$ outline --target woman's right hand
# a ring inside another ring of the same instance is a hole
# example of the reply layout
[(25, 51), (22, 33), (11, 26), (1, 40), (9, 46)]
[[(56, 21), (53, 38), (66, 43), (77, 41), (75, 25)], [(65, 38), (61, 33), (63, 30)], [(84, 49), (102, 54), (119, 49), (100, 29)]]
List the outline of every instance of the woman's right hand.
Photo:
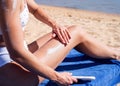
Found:
[(62, 43), (66, 45), (68, 44), (71, 38), (70, 33), (68, 29), (68, 27), (62, 26), (57, 24), (52, 27), (53, 29), (52, 28), (53, 37), (57, 36)]
[(61, 72), (60, 74), (59, 72), (58, 79), (54, 81), (56, 83), (60, 86), (69, 86), (75, 82), (76, 83), (77, 83), (77, 79), (73, 77), (72, 78), (72, 73), (66, 72)]

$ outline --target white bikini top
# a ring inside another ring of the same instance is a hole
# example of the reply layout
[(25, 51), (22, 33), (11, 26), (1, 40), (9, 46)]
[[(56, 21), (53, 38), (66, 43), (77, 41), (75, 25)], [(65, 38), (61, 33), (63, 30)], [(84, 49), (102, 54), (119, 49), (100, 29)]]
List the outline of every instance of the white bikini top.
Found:
[(21, 24), (23, 28), (25, 27), (29, 19), (29, 12), (27, 4), (24, 4), (24, 9), (20, 14), (20, 18)]
[[(21, 25), (24, 31), (24, 28), (27, 23), (29, 19), (29, 12), (27, 4), (25, 3), (24, 5), (24, 9), (23, 10), (20, 14), (20, 19)], [(2, 32), (0, 27), (0, 35), (2, 35)]]

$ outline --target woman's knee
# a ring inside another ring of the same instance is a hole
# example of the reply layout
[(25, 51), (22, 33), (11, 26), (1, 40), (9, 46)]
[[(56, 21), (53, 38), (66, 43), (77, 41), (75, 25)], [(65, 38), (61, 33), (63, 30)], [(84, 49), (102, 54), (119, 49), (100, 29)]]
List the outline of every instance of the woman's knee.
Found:
[(78, 25), (72, 25), (74, 26), (70, 26), (69, 29), (70, 32), (73, 37), (73, 35), (81, 38), (83, 38), (84, 37), (86, 33), (85, 30)]

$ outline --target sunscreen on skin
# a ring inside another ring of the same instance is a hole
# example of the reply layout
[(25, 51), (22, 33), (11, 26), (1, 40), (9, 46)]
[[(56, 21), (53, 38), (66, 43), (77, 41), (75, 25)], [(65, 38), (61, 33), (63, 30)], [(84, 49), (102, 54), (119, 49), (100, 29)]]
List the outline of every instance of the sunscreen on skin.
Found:
[(12, 10), (13, 9), (14, 11), (17, 6), (17, 0), (13, 0)]
[(58, 45), (54, 47), (49, 49), (48, 52), (48, 54), (54, 53), (57, 49), (61, 47), (61, 45)]

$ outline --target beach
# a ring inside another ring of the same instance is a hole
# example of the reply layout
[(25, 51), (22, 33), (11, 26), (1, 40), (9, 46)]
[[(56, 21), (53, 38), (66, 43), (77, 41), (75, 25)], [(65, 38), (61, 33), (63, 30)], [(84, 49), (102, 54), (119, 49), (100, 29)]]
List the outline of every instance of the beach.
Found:
[[(68, 8), (61, 7), (57, 7), (51, 6), (41, 5), (41, 6), (45, 11), (50, 16), (55, 20), (62, 25), (77, 25), (81, 26), (81, 28), (85, 29), (87, 32), (101, 42), (102, 42), (111, 47), (120, 48), (120, 15), (116, 15), (98, 12), (87, 11), (83, 10)], [(25, 34), (27, 43), (30, 43), (38, 38), (51, 31), (52, 29), (43, 23), (38, 21), (30, 14), (30, 20), (27, 25), (26, 28)]]
[[(50, 6), (42, 5), (41, 6), (49, 16), (50, 16), (58, 23), (62, 25), (78, 25), (82, 28), (86, 30), (88, 33), (89, 34), (101, 42), (102, 42), (108, 46), (113, 47), (117, 49), (120, 49), (120, 15), (113, 14), (109, 14), (100, 12), (87, 11), (78, 9), (67, 8), (61, 7)], [(50, 27), (43, 23), (37, 20), (30, 14), (30, 19), (26, 27), (25, 32), (25, 40), (26, 40), (28, 44), (32, 42), (40, 37), (44, 36), (43, 35), (52, 31), (51, 27)], [(120, 86), (119, 84), (116, 86)]]

